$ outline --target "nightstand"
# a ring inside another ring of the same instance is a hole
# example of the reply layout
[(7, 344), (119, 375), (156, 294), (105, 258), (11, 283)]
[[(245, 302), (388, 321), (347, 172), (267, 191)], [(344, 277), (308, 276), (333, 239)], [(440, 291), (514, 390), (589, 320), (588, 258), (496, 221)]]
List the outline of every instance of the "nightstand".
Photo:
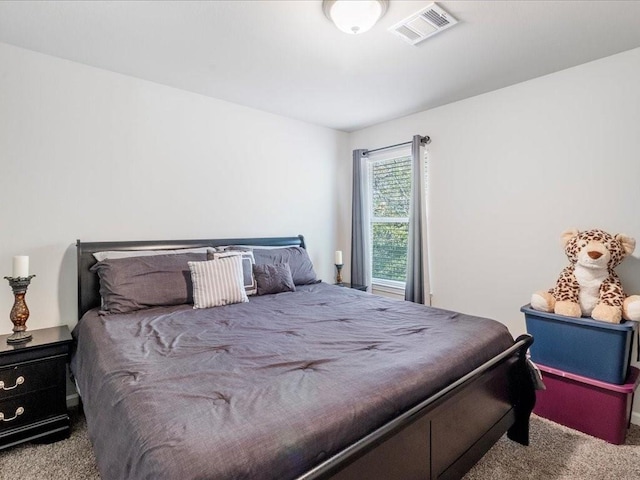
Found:
[(0, 450), (28, 441), (52, 442), (69, 436), (70, 430), (70, 422), (66, 404), (66, 370), (72, 339), (67, 326), (56, 327), (29, 331), (32, 335), (32, 340), (22, 344), (7, 344), (6, 340), (9, 335), (0, 335)]
[(362, 291), (367, 291), (367, 286), (365, 285), (360, 285), (356, 284), (346, 283), (342, 282), (344, 283), (336, 283), (335, 285), (337, 286), (350, 288)]

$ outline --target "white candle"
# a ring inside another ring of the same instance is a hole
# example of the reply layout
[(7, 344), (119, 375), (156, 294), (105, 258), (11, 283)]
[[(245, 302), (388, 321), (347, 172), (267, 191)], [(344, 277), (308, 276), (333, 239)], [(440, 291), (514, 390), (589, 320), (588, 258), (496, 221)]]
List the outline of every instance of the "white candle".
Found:
[(342, 251), (336, 251), (335, 254), (335, 264), (337, 265), (341, 265), (343, 264)]
[(29, 256), (13, 256), (13, 278), (24, 278), (28, 277), (29, 273)]

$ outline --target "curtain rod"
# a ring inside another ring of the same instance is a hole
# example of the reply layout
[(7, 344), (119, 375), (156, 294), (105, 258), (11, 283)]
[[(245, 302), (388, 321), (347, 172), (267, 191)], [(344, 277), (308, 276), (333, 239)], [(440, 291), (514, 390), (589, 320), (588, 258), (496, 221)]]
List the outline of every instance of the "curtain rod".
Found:
[[(408, 145), (412, 144), (412, 140), (407, 142), (401, 143), (393, 145), (383, 147), (371, 150), (367, 150), (363, 151), (362, 156), (367, 155), (370, 153), (372, 153), (384, 150), (390, 149), (401, 146)], [(430, 144), (431, 140), (429, 136), (425, 136), (421, 138), (421, 143), (426, 144)]]

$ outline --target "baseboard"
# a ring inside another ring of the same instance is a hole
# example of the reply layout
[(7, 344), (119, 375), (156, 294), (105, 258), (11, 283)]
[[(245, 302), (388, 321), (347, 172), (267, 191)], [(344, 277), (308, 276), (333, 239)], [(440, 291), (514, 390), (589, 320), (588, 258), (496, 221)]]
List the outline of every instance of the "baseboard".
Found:
[(73, 408), (78, 406), (79, 404), (79, 397), (78, 393), (69, 393), (71, 394), (67, 394), (66, 399), (67, 408)]
[(68, 370), (66, 380), (66, 400), (67, 408), (72, 408), (78, 406), (80, 402), (80, 398), (76, 388), (75, 383), (71, 380), (71, 376)]
[(640, 413), (636, 412), (632, 412), (631, 414), (631, 418), (630, 420), (632, 424), (636, 425), (640, 425)]

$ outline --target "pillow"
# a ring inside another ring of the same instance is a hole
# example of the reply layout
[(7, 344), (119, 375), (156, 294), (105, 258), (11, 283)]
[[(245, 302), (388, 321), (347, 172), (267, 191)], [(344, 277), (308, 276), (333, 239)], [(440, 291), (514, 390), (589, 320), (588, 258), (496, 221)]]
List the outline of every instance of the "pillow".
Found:
[(254, 265), (253, 270), (257, 284), (257, 291), (258, 295), (272, 294), (290, 291), (295, 291), (295, 286), (291, 275), (291, 271), (288, 264), (264, 264), (262, 265)]
[(95, 264), (90, 270), (98, 274), (100, 281), (100, 292), (102, 299), (102, 313), (124, 313), (157, 306), (188, 304), (193, 302), (193, 289), (188, 265), (189, 261), (206, 261), (206, 253), (190, 253), (188, 254), (177, 254), (146, 256), (104, 260)]
[(207, 253), (208, 247), (195, 248), (166, 250), (144, 250), (122, 251), (105, 251), (93, 253), (94, 258), (98, 261), (102, 261), (108, 259), (124, 258), (145, 256), (166, 255), (192, 253)]
[(207, 253), (207, 259), (210, 260), (232, 256), (240, 256), (242, 260), (243, 274), (243, 284), (246, 291), (247, 295), (254, 295), (257, 293), (255, 280), (253, 274), (252, 268), (255, 262), (254, 261), (253, 253), (250, 251), (239, 251), (217, 252), (210, 250)]
[(287, 263), (290, 268), (292, 277), (295, 285), (303, 285), (316, 283), (320, 282), (317, 278), (311, 261), (306, 250), (300, 247), (285, 247), (287, 248), (269, 249), (253, 249), (253, 253), (256, 265)]
[(231, 245), (227, 246), (221, 246), (216, 248), (216, 251), (220, 252), (237, 251), (251, 251), (252, 249), (253, 248), (246, 246)]
[(255, 249), (262, 249), (266, 250), (271, 249), (281, 249), (286, 247), (281, 246), (277, 246), (255, 245), (227, 245), (229, 246), (217, 247), (222, 251), (236, 250), (245, 251), (249, 251)]
[(248, 302), (243, 280), (242, 258), (237, 255), (201, 262), (189, 262), (189, 267), (193, 284), (194, 308), (207, 308), (245, 302)]

